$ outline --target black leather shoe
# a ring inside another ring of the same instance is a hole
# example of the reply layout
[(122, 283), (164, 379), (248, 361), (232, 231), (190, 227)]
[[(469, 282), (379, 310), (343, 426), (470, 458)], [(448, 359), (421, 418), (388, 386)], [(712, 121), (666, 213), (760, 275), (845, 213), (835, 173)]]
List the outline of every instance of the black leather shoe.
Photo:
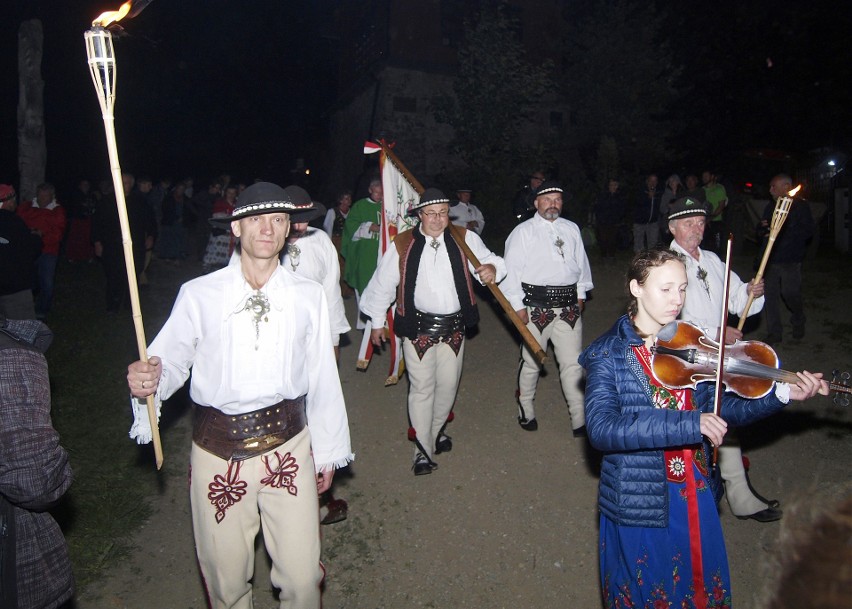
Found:
[(521, 428), (527, 431), (536, 431), (538, 428), (538, 424), (535, 418), (528, 420), (524, 418), (518, 417), (518, 421)]
[(440, 433), (436, 441), (435, 454), (439, 454), (451, 451), (453, 446), (451, 437), (450, 437), (444, 433)]
[(578, 428), (574, 429), (573, 429), (572, 433), (574, 438), (580, 438), (585, 437), (587, 436), (586, 429), (585, 425), (582, 426)]
[(781, 519), (783, 514), (782, 510), (768, 506), (767, 508), (753, 514), (742, 516), (737, 516), (737, 518), (742, 520), (753, 519), (762, 523), (773, 522)]
[(431, 474), (434, 469), (437, 469), (437, 465), (431, 462), (422, 454), (418, 454), (416, 457), (412, 468), (415, 476), (420, 476), (422, 475)]

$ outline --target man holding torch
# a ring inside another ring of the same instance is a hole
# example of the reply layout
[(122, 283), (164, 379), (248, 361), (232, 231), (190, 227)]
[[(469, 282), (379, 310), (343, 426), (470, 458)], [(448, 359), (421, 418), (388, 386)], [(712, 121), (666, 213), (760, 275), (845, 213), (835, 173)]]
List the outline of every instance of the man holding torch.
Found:
[[(352, 461), (347, 417), (332, 346), (327, 304), (321, 285), (283, 270), (278, 261), (290, 227), (290, 215), (313, 205), (308, 196), (301, 200), (273, 183), (259, 182), (244, 190), (231, 216), (210, 221), (229, 224), (238, 241), (239, 262), (183, 284), (169, 319), (148, 349), (149, 362), (137, 361), (129, 366), (127, 378), (132, 396), (139, 399), (154, 394), (158, 400), (169, 398), (192, 375), (190, 391), (195, 413), (191, 462), (190, 494), (197, 555), (213, 608), (251, 608), (254, 542), (261, 524), (272, 563), (271, 582), (280, 592), (281, 608), (319, 608), (321, 578), (318, 495), (329, 488), (335, 470)], [(143, 431), (148, 419), (141, 417), (131, 433)], [(144, 408), (137, 405), (134, 412), (144, 414)]]

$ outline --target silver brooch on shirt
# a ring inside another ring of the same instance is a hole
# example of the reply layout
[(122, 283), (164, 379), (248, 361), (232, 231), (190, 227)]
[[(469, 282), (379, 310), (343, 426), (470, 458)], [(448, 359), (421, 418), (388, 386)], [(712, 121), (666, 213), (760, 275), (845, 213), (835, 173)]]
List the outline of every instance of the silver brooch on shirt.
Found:
[(300, 263), (300, 258), (301, 251), (299, 247), (294, 243), (288, 243), (286, 246), (288, 259), (291, 265), (291, 269), (295, 272)]
[(433, 237), (430, 244), (429, 245), (437, 252), (440, 246), (441, 245), (439, 241)]
[(555, 245), (560, 256), (564, 259), (564, 252), (563, 248), (565, 244), (564, 240), (561, 237), (557, 236), (557, 238), (555, 242)]
[(267, 314), (270, 312), (270, 304), (266, 295), (259, 290), (249, 297), (243, 310), (248, 311), (253, 315), (253, 320), (256, 331), (256, 338), (255, 351), (258, 347), (260, 322), (268, 322)]
[(710, 296), (710, 289), (709, 284), (707, 280), (707, 271), (698, 265), (696, 276), (702, 284), (709, 298)]

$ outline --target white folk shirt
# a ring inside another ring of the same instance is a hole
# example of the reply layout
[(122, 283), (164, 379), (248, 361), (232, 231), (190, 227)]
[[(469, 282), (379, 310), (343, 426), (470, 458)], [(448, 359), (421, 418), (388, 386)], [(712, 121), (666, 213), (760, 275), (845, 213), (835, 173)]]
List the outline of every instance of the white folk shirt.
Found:
[(449, 211), (450, 221), (455, 225), (466, 228), (469, 222), (477, 222), (477, 226), (473, 229), (477, 234), (481, 235), (484, 227), (484, 217), (481, 211), (475, 205), (466, 203), (459, 201), (455, 206), (451, 207)]
[(340, 270), (337, 251), (327, 234), (321, 230), (309, 227), (304, 235), (293, 244), (299, 248), (299, 254), (296, 259), (289, 254), (289, 243), (283, 250), (282, 264), (284, 268), (302, 276), (320, 283), (323, 287), (329, 309), (329, 316), (333, 345), (339, 345), (340, 335), (349, 331), (350, 327), (346, 318), (340, 286)]
[[(550, 222), (537, 213), (533, 217), (517, 226), (507, 238), (504, 254), (508, 272), (506, 280), (501, 287), (505, 296), (515, 310), (524, 309), (522, 283), (539, 286), (563, 286), (577, 284), (577, 298), (585, 301), (587, 292), (593, 289), (591, 272), (580, 231), (576, 224), (562, 217)], [(560, 239), (562, 243), (561, 252), (557, 244)]]
[(156, 397), (158, 403), (174, 394), (192, 374), (190, 392), (193, 401), (202, 406), (212, 406), (227, 414), (238, 415), (271, 406), (283, 400), (306, 395), (306, 414), (312, 440), (312, 449), (317, 471), (344, 466), (355, 457), (351, 450), (347, 415), (332, 346), (325, 296), (320, 284), (285, 271), (279, 266), (261, 291), (267, 296), (270, 308), (256, 330), (253, 313), (244, 309), (248, 299), (256, 293), (245, 280), (240, 265), (230, 265), (223, 269), (188, 282), (182, 286), (172, 311), (161, 331), (148, 348), (148, 354), (161, 357), (163, 369)]
[[(713, 334), (715, 339), (715, 332), (719, 327), (725, 277), (725, 265), (715, 253), (699, 249), (699, 260), (695, 259), (673, 240), (669, 248), (681, 254), (684, 258), (688, 283), (685, 302), (680, 317)], [(747, 285), (732, 271), (730, 281), (730, 291), (728, 303), (730, 313), (739, 315), (743, 312), (748, 298)], [(765, 298), (761, 296), (753, 301), (749, 314), (756, 314), (762, 310)], [(706, 271), (706, 283), (699, 278), (700, 270)]]
[[(416, 309), (430, 314), (441, 315), (457, 313), (461, 308), (455, 285), (449, 257), (442, 232), (435, 240), (440, 244), (436, 250), (431, 247), (432, 237), (425, 236), (426, 242), (420, 259), (416, 278), (409, 279), (415, 281), (414, 304)], [(392, 244), (382, 257), (375, 273), (361, 297), (360, 304), (361, 311), (373, 320), (373, 328), (383, 327), (387, 310), (396, 299), (398, 286), (400, 281), (399, 256), (396, 247)], [(506, 268), (504, 260), (489, 250), (476, 233), (468, 230), (465, 234), (465, 242), (482, 265), (493, 264), (496, 270), (496, 281), (502, 280), (506, 274)], [(468, 261), (468, 268), (472, 274), (475, 267)], [(412, 230), (421, 230), (419, 226)]]

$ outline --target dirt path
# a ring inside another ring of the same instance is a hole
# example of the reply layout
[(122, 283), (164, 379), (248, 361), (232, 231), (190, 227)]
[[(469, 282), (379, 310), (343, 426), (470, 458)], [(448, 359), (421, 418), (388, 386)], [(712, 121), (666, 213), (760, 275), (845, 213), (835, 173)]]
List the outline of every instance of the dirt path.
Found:
[[(523, 432), (515, 422), (514, 389), (518, 353), (514, 337), (494, 311), (485, 304), (479, 334), (469, 341), (454, 422), (448, 430), (455, 443), (452, 452), (439, 456), (440, 469), (431, 475), (414, 478), (410, 470), (412, 447), (406, 438), (405, 384), (384, 388), (387, 356), (377, 358), (366, 373), (355, 372), (356, 343), (342, 348), (341, 374), (357, 459), (349, 474), (336, 477), (335, 494), (349, 502), (349, 519), (323, 528), (323, 557), (328, 572), (324, 602), (325, 608), (551, 608), (600, 606), (597, 563), (596, 457), (584, 440), (573, 439), (553, 363), (548, 364), (537, 396), (539, 432)], [(789, 508), (798, 503), (804, 511), (827, 500), (852, 494), (849, 460), (852, 410), (835, 407), (827, 397), (795, 407), (743, 433), (743, 443), (754, 467), (752, 479), (761, 492), (780, 499), (788, 514), (781, 523), (765, 524), (734, 519), (723, 502), (722, 519), (729, 551), (736, 607), (755, 607), (776, 562), (779, 530), (792, 521)], [(77, 609), (146, 608), (203, 609), (205, 604), (194, 555), (185, 476), (189, 442), (187, 416), (166, 432), (185, 435), (185, 450), (169, 453), (161, 490), (152, 489), (153, 516), (136, 537), (136, 553), (78, 596)], [(852, 325), (836, 323), (852, 298), (852, 287), (825, 263), (808, 273), (809, 294), (832, 293), (831, 301), (813, 296), (806, 301), (810, 317), (806, 341), (783, 343), (779, 348), (784, 368), (852, 369)], [(607, 329), (623, 309), (621, 277), (626, 261), (614, 263), (592, 262), (596, 289), (585, 318), (585, 344)], [(261, 609), (278, 607), (270, 591), (266, 553), (258, 551), (254, 606)], [(354, 319), (354, 301), (346, 302), (350, 319)], [(749, 260), (742, 259), (738, 266), (745, 275)], [(760, 338), (766, 333), (758, 328), (750, 337)]]

